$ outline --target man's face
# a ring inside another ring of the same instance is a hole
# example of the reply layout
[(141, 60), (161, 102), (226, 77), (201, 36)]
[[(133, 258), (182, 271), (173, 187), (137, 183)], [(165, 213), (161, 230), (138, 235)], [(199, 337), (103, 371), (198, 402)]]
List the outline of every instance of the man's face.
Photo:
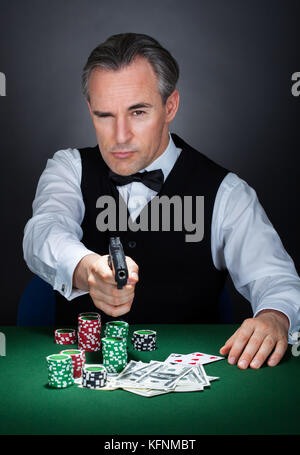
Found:
[(96, 68), (92, 71), (89, 80), (89, 94), (90, 98), (89, 107), (96, 133), (97, 139), (102, 156), (108, 167), (118, 174), (125, 175), (133, 174), (146, 167), (160, 155), (164, 152), (169, 142), (168, 125), (175, 116), (178, 108), (179, 95), (176, 89), (163, 106), (161, 96), (158, 90), (158, 82), (157, 77), (150, 63), (144, 58), (137, 58), (129, 66), (117, 71), (113, 71)]

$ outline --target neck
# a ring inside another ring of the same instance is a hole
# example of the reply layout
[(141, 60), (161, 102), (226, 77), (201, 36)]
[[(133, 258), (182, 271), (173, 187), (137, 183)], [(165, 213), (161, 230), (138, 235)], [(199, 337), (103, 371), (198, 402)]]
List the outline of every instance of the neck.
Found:
[(166, 150), (168, 146), (170, 138), (169, 137), (169, 133), (168, 128), (167, 130), (163, 132), (161, 141), (157, 152), (151, 161), (146, 165), (148, 166), (151, 164), (161, 156)]

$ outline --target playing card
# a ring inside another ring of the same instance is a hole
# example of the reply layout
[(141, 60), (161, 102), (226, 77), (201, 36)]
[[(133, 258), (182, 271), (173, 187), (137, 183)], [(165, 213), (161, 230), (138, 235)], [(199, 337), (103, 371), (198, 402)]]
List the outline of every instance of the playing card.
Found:
[(185, 354), (177, 354), (173, 353), (169, 355), (169, 356), (165, 361), (165, 363), (169, 363), (191, 365), (197, 365), (201, 364), (201, 365), (213, 362), (224, 359), (224, 357), (203, 353), (198, 352), (194, 352), (194, 353), (183, 355)]

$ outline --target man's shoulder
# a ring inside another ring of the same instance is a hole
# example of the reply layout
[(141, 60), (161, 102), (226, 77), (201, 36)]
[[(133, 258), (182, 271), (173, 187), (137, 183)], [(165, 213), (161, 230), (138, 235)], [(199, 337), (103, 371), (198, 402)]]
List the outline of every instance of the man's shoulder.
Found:
[(213, 172), (218, 171), (223, 173), (227, 173), (230, 171), (220, 164), (215, 161), (206, 154), (204, 150), (197, 149), (178, 135), (172, 132), (172, 138), (176, 147), (182, 149), (185, 164), (196, 170), (198, 167), (204, 168), (209, 172)]
[(53, 158), (54, 159), (62, 161), (66, 160), (74, 160), (79, 158), (80, 156), (79, 150), (78, 148), (74, 148), (68, 147), (70, 148), (60, 149), (58, 150), (54, 153)]
[(55, 152), (52, 158), (53, 162), (67, 167), (73, 166), (78, 167), (81, 163), (81, 159), (79, 151), (77, 148), (67, 148), (63, 149), (60, 149)]
[(61, 164), (70, 165), (70, 162), (76, 166), (82, 165), (84, 161), (91, 161), (99, 160), (100, 155), (98, 145), (95, 146), (79, 147), (73, 147), (75, 148), (70, 147), (65, 149), (60, 149), (54, 153), (53, 159), (60, 162)]
[(55, 152), (52, 158), (47, 161), (47, 166), (57, 166), (62, 169), (67, 169), (68, 171), (72, 171), (76, 174), (77, 178), (81, 179), (81, 158), (78, 148), (71, 148), (60, 149)]
[(82, 154), (88, 153), (91, 154), (93, 153), (97, 153), (98, 149), (98, 145), (94, 146), (78, 147), (75, 147), (63, 148), (56, 151), (54, 154), (53, 158), (57, 158), (58, 159), (62, 158), (76, 159), (81, 158)]

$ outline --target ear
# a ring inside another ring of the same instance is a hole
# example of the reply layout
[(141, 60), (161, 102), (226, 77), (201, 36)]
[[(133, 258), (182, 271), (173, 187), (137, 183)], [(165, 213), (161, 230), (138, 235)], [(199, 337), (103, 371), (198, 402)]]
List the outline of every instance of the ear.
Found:
[(179, 92), (176, 88), (171, 95), (168, 98), (166, 102), (165, 109), (166, 107), (166, 122), (170, 122), (175, 118), (179, 105), (179, 98), (180, 100)]

